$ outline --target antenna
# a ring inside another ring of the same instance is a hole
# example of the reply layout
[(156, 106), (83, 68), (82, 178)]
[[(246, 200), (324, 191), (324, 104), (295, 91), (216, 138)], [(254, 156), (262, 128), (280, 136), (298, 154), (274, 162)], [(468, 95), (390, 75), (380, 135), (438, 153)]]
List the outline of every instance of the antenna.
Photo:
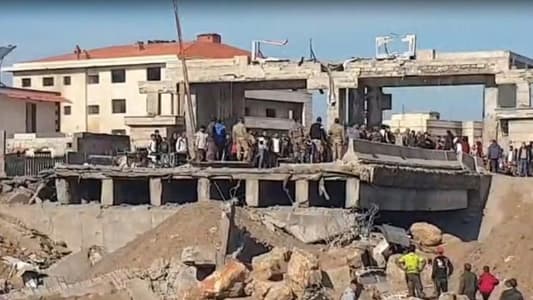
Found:
[(0, 46), (0, 85), (4, 85), (2, 82), (2, 64), (5, 57), (16, 48), (16, 46), (11, 44), (7, 46)]

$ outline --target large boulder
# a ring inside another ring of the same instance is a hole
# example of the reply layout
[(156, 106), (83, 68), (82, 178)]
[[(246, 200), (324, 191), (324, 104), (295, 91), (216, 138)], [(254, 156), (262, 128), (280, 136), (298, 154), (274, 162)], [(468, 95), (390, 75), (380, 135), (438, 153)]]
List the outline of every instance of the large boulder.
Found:
[(442, 240), (442, 232), (439, 228), (434, 225), (424, 222), (413, 223), (410, 229), (412, 235), (414, 240), (418, 242), (424, 246), (436, 246), (440, 244)]
[(296, 296), (301, 296), (306, 288), (315, 285), (321, 285), (322, 281), (322, 274), (319, 268), (319, 261), (316, 255), (294, 247), (288, 266), (286, 276), (290, 286)]
[(333, 289), (336, 291), (341, 292), (349, 286), (352, 279), (352, 274), (349, 266), (346, 265), (338, 267), (329, 269), (322, 269), (325, 275), (323, 281), (325, 286)]
[(255, 279), (263, 280), (267, 280), (282, 279), (287, 267), (287, 263), (289, 260), (291, 255), (291, 251), (286, 248), (282, 247), (274, 247), (270, 252), (257, 256), (252, 259), (252, 270), (251, 276)]
[(249, 273), (246, 266), (236, 260), (231, 260), (219, 270), (216, 271), (201, 282), (200, 285), (201, 294), (206, 298), (217, 298), (237, 297), (244, 296), (244, 284), (248, 277)]

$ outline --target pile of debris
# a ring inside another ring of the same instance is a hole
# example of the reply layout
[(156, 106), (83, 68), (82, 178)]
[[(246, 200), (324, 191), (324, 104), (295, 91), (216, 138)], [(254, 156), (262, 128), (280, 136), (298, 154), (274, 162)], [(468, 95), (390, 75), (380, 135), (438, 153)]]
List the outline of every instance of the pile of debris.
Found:
[[(0, 214), (0, 252), (2, 256), (2, 262), (0, 265), (0, 278), (1, 280), (0, 293), (5, 293), (11, 289), (18, 288), (25, 286), (36, 286), (37, 282), (30, 279), (35, 279), (41, 277), (45, 270), (65, 256), (71, 253), (67, 246), (64, 242), (57, 242), (52, 240), (47, 236), (35, 230), (28, 228), (17, 220)], [(31, 273), (32, 276), (28, 277)]]
[(48, 186), (51, 182), (44, 181), (40, 178), (34, 177), (23, 176), (21, 177), (16, 177), (9, 179), (0, 180), (0, 203), (15, 204), (28, 204), (39, 203), (45, 200), (53, 199), (55, 196), (55, 190), (52, 186)]

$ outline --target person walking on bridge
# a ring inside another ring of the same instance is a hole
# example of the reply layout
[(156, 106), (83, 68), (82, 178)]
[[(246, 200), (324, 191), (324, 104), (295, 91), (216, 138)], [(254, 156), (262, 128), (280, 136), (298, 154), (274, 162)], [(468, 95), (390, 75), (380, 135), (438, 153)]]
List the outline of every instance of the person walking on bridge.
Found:
[(415, 253), (416, 249), (415, 245), (410, 245), (407, 254), (403, 255), (398, 261), (399, 267), (405, 272), (408, 290), (408, 296), (411, 297), (425, 298), (422, 284), (420, 274), (423, 270), (426, 264), (426, 260), (422, 257)]
[(335, 118), (334, 122), (331, 126), (329, 133), (330, 134), (333, 148), (332, 151), (333, 161), (337, 160), (342, 159), (344, 145), (345, 135), (344, 127), (340, 124), (340, 122), (339, 118)]

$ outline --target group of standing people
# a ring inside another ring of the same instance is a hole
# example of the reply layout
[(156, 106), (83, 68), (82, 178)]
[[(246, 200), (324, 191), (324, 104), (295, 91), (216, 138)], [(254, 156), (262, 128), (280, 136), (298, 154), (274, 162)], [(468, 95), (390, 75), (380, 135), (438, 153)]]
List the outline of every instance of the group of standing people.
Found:
[[(483, 266), (482, 272), (479, 276), (472, 271), (472, 264), (465, 263), (461, 274), (459, 280), (458, 294), (467, 296), (471, 300), (475, 300), (478, 291), (484, 300), (488, 300), (495, 288), (500, 283), (496, 276), (490, 272), (489, 266)], [(406, 253), (398, 260), (397, 264), (405, 273), (405, 277), (408, 290), (408, 296), (422, 298), (426, 298), (422, 284), (421, 277), (421, 273), (425, 268), (427, 263), (425, 258), (416, 253), (415, 245), (411, 245)], [(444, 255), (444, 249), (441, 247), (437, 247), (437, 255), (431, 260), (431, 277), (434, 283), (435, 290), (437, 298), (442, 293), (448, 292), (448, 286), (449, 280), (454, 271), (454, 267), (450, 259)], [(504, 281), (505, 289), (501, 295), (500, 300), (523, 300), (523, 296), (517, 288), (518, 284), (516, 279), (512, 278)]]

